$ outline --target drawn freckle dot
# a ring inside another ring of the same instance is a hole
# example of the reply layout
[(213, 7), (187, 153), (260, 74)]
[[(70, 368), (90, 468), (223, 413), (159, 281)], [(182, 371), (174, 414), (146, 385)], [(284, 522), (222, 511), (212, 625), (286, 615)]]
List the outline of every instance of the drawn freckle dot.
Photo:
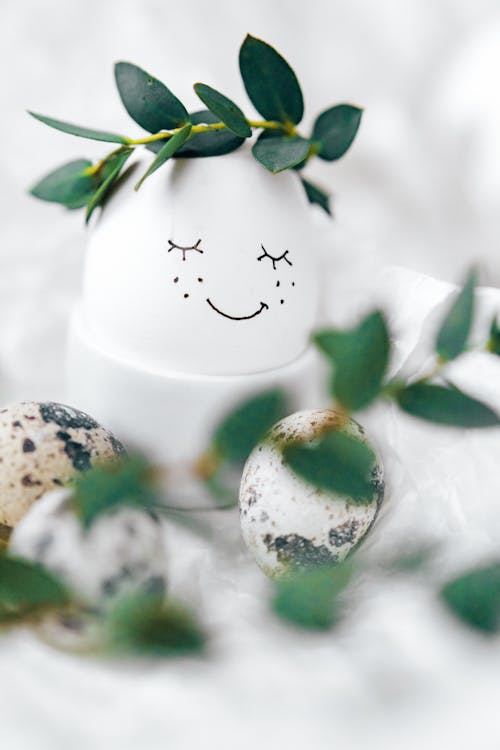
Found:
[(282, 298), (280, 301), (280, 304), (284, 304), (284, 300)]
[(294, 287), (295, 286), (295, 282), (292, 282), (292, 286)]
[(279, 279), (276, 283), (276, 287), (279, 287), (280, 286), (280, 282)]
[(177, 278), (174, 278), (174, 283), (178, 283), (179, 279), (179, 277), (175, 277)]
[(186, 292), (184, 295), (184, 298), (188, 298), (189, 296), (188, 292), (187, 294)]
[(196, 279), (199, 281), (197, 282), (201, 282), (199, 283), (203, 282), (203, 278), (198, 277), (200, 278)]

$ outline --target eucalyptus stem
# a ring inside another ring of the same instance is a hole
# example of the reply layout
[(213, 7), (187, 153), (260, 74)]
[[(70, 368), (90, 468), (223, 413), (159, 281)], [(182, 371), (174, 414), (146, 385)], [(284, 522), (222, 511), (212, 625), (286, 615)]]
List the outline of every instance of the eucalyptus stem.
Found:
[(124, 149), (123, 147), (119, 147), (108, 154), (93, 165), (87, 167), (84, 171), (84, 175), (92, 176), (98, 174), (104, 165), (114, 156), (122, 152)]
[[(154, 134), (137, 139), (123, 137), (124, 144), (111, 152), (94, 164), (86, 168), (85, 175), (92, 176), (99, 174), (99, 173), (106, 163), (116, 155), (125, 150), (135, 149), (138, 146), (146, 145), (158, 141), (169, 141), (184, 130), (185, 125), (180, 127), (168, 130), (162, 130)], [(247, 124), (254, 129), (281, 131), (283, 133), (292, 137), (297, 134), (295, 126), (291, 123), (283, 123), (271, 120), (246, 120)], [(193, 136), (202, 133), (225, 130), (229, 129), (223, 121), (218, 122), (193, 125), (190, 130), (187, 140)], [(142, 181), (136, 186), (137, 190)]]
[(418, 382), (430, 381), (440, 376), (445, 368), (449, 361), (440, 357), (439, 357), (434, 365), (425, 375), (420, 378)]
[[(162, 130), (155, 134), (138, 139), (134, 139), (126, 138), (126, 143), (131, 146), (144, 145), (160, 140), (166, 140), (172, 137), (181, 131), (184, 126), (170, 130)], [(271, 121), (263, 120), (259, 121), (251, 120), (246, 120), (249, 126), (256, 129), (279, 130), (293, 134), (291, 129), (282, 123), (275, 121)], [(228, 129), (224, 122), (220, 121), (214, 123), (193, 125), (191, 129), (191, 137), (197, 134), (201, 133)]]

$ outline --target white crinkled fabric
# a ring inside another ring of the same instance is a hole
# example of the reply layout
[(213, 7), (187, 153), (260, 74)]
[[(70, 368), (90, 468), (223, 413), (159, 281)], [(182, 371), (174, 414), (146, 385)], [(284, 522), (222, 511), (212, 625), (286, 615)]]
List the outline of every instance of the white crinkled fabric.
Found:
[[(111, 62), (127, 58), (165, 78), (179, 95), (201, 76), (243, 104), (245, 100), (237, 74), (235, 49), (247, 31), (275, 43), (301, 71), (309, 118), (328, 102), (352, 99), (366, 107), (365, 122), (353, 152), (335, 167), (316, 161), (310, 175), (335, 191), (337, 222), (326, 231), (323, 322), (349, 326), (376, 303), (386, 308), (394, 337), (394, 369), (415, 377), (428, 366), (428, 347), (453, 287), (423, 274), (393, 266), (378, 276), (380, 265), (397, 262), (458, 282), (468, 262), (482, 257), (490, 282), (499, 284), (498, 164), (485, 144), (498, 140), (499, 99), (493, 64), (498, 55), (498, 3), (494, 0), (379, 0), (312, 0), (304, 4), (258, 0), (240, 6), (223, 0), (166, 3), (155, 0), (75, 0), (64, 8), (58, 0), (7, 2), (2, 6), (3, 104), (0, 185), (2, 196), (0, 300), (0, 399), (5, 402), (24, 399), (64, 400), (63, 375), (65, 324), (79, 290), (84, 234), (76, 217), (28, 198), (25, 187), (55, 165), (85, 154), (99, 159), (104, 148), (45, 130), (24, 115), (26, 107), (83, 124), (135, 133), (112, 88)], [(210, 659), (118, 664), (79, 658), (54, 650), (23, 631), (0, 636), (0, 736), (5, 750), (192, 750), (198, 746), (220, 750), (365, 748), (391, 750), (498, 749), (499, 641), (487, 642), (459, 626), (437, 602), (433, 588), (418, 578), (377, 579), (366, 573), (351, 592), (347, 619), (334, 634), (311, 635), (279, 623), (268, 610), (269, 585), (242, 545), (236, 513), (210, 514), (215, 544), (174, 527), (167, 528), (170, 590), (196, 607), (213, 635)], [(437, 580), (497, 554), (500, 537), (499, 431), (465, 432), (426, 425), (382, 405), (361, 417), (383, 452), (387, 482), (386, 502), (364, 548), (373, 560), (414, 543), (440, 543)], [(500, 361), (474, 352), (452, 367), (454, 382), (500, 409)], [(484, 338), (492, 313), (500, 310), (500, 290), (482, 289), (476, 340)]]
[[(281, 624), (268, 610), (270, 586), (242, 545), (236, 511), (207, 516), (213, 527), (213, 543), (173, 526), (167, 530), (170, 590), (197, 608), (213, 636), (210, 658), (199, 660), (119, 664), (80, 659), (52, 650), (24, 631), (0, 639), (1, 672), (0, 701), (4, 736), (10, 737), (9, 749), (102, 748), (193, 748), (203, 736), (208, 747), (233, 748), (235, 736), (239, 748), (312, 745), (327, 749), (332, 741), (346, 747), (398, 747), (441, 748), (451, 733), (463, 743), (473, 743), (479, 720), (485, 738), (496, 732), (496, 648), (458, 626), (438, 603), (432, 586), (417, 579), (391, 578), (380, 580), (366, 572), (351, 591), (348, 617), (334, 634), (312, 635)], [(378, 406), (361, 418), (377, 441), (384, 457), (387, 480), (386, 502), (364, 548), (368, 558), (388, 557), (411, 544), (440, 543), (438, 581), (470, 564), (494, 556), (500, 541), (500, 477), (498, 471), (499, 430), (462, 431), (425, 425), (391, 407)], [(395, 335), (393, 372), (404, 371), (410, 378), (422, 372), (439, 317), (454, 290), (452, 286), (395, 266), (386, 270), (373, 284), (372, 302), (382, 301)], [(452, 368), (456, 384), (500, 409), (500, 359), (473, 352)], [(479, 322), (473, 338), (483, 340), (493, 311), (500, 311), (500, 291), (485, 288), (479, 292)]]

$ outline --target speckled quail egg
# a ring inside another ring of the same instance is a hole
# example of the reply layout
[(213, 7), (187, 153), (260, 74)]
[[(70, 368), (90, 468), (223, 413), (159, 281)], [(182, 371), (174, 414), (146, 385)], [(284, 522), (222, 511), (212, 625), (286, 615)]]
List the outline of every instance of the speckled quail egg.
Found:
[[(240, 516), (243, 539), (261, 569), (270, 577), (279, 577), (310, 566), (340, 562), (366, 535), (374, 521), (383, 498), (384, 488), (383, 469), (378, 457), (372, 471), (373, 499), (369, 504), (356, 504), (350, 498), (318, 489), (297, 476), (283, 461), (280, 446), (289, 441), (309, 441), (315, 439), (326, 429), (340, 423), (340, 415), (332, 410), (310, 410), (295, 413), (278, 422), (251, 454), (244, 468), (239, 495)], [(350, 418), (340, 426), (341, 431), (364, 442), (368, 442), (364, 428)]]
[(96, 459), (107, 459), (124, 454), (125, 449), (112, 433), (102, 427), (90, 416), (73, 408), (54, 402), (39, 402), (25, 401), (0, 409), (0, 528), (9, 528), (15, 526), (33, 504), (46, 492), (64, 484), (71, 478), (90, 467)]
[(44, 565), (74, 592), (83, 605), (76, 613), (46, 616), (42, 623), (46, 637), (60, 645), (79, 646), (94, 640), (97, 620), (119, 597), (132, 589), (161, 594), (166, 590), (166, 561), (161, 523), (155, 514), (126, 506), (122, 506), (98, 518), (87, 531), (72, 510), (72, 490), (63, 488), (46, 493), (28, 512), (14, 529), (9, 544), (9, 553)]

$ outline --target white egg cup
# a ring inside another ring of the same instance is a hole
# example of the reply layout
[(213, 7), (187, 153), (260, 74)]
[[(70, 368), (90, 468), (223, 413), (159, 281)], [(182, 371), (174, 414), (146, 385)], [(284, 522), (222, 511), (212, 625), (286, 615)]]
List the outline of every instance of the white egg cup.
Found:
[(296, 173), (271, 174), (255, 162), (245, 145), (241, 150), (218, 158), (173, 160), (153, 174), (136, 194), (132, 186), (153, 158), (149, 152), (136, 158), (130, 170), (133, 174), (121, 184), (107, 202), (92, 229), (85, 266), (82, 296), (72, 316), (68, 344), (67, 401), (96, 417), (128, 445), (145, 451), (155, 460), (166, 463), (192, 460), (206, 447), (210, 434), (223, 414), (250, 394), (281, 385), (291, 394), (294, 408), (320, 407), (316, 356), (309, 344), (319, 300), (319, 280), (316, 229)]

